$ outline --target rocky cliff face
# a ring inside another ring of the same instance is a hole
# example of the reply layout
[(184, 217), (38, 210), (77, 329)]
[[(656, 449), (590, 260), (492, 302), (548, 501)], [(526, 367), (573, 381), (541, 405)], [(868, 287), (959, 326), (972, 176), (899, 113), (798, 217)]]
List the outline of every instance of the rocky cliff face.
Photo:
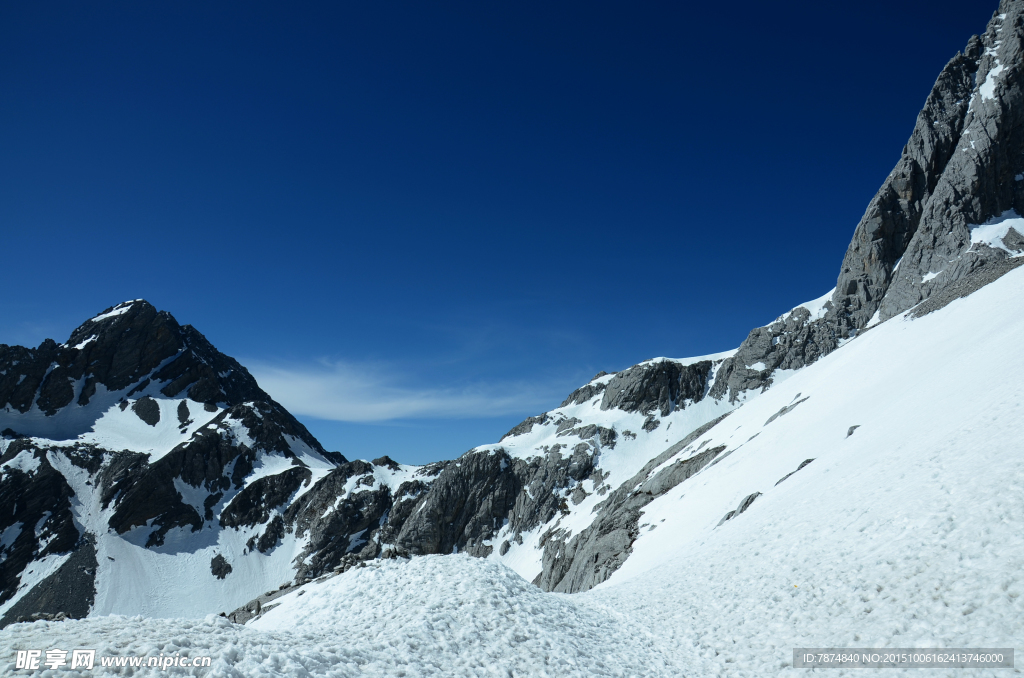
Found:
[[(713, 396), (734, 399), (751, 390), (770, 386), (775, 371), (797, 369), (811, 363), (874, 324), (896, 316), (972, 276), (988, 277), (1015, 264), (1007, 261), (1020, 253), (1019, 234), (1007, 221), (1024, 211), (1024, 143), (1021, 81), (1024, 4), (1016, 0), (1003, 0), (983, 35), (972, 37), (963, 51), (953, 57), (940, 74), (923, 107), (901, 157), (871, 202), (857, 227), (842, 264), (836, 287), (818, 315), (798, 317), (799, 309), (768, 326), (754, 329), (728, 364)], [(980, 232), (979, 226), (988, 224), (990, 235)]]
[[(815, 362), (872, 327), (906, 312), (923, 315), (981, 287), (1024, 261), (1024, 97), (1021, 72), (1024, 0), (1004, 0), (983, 35), (975, 38), (940, 73), (899, 160), (856, 227), (833, 291), (753, 330), (736, 351), (690, 360), (653, 359), (614, 374), (601, 373), (551, 411), (526, 419), (495, 444), (480, 446), (453, 461), (411, 468), (384, 457), (368, 462), (325, 451), (300, 423), (266, 394), (240, 364), (216, 350), (199, 332), (143, 301), (125, 302), (82, 324), (63, 345), (48, 340), (35, 349), (0, 345), (0, 626), (34, 615), (135, 614), (189, 615), (235, 609), (235, 620), (251, 619), (286, 588), (375, 558), (461, 552), (501, 561), (546, 590), (573, 592), (589, 589), (607, 579), (628, 557), (639, 534), (657, 528), (644, 522), (644, 507), (754, 440), (735, 440), (728, 429), (728, 414), (791, 373)], [(191, 594), (192, 604), (150, 599), (159, 586)], [(806, 400), (797, 398), (765, 423), (785, 415)], [(757, 497), (751, 495), (732, 514), (743, 513)]]

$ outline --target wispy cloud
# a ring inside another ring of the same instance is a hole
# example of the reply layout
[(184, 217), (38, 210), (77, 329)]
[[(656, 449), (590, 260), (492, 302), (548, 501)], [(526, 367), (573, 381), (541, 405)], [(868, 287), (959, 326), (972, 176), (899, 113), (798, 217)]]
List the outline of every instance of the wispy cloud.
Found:
[(538, 413), (557, 406), (568, 393), (565, 384), (514, 382), (510, 381), (485, 383), (420, 385), (412, 384), (408, 373), (392, 366), (323, 361), (315, 364), (278, 364), (247, 360), (245, 364), (264, 390), (294, 414), (329, 420), (352, 422), (371, 422), (398, 419), (429, 419), (472, 418)]

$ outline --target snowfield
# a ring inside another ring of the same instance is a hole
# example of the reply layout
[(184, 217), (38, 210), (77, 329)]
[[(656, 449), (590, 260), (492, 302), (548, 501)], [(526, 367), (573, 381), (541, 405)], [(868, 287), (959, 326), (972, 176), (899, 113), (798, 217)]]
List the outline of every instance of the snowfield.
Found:
[[(224, 676), (805, 676), (791, 665), (793, 647), (1024, 647), (1024, 318), (1024, 268), (1019, 268), (973, 294), (919, 319), (896, 316), (741, 406), (694, 443), (690, 453), (725, 445), (715, 462), (645, 507), (631, 557), (609, 580), (585, 594), (545, 594), (499, 562), (458, 555), (378, 562), (295, 590), (246, 627), (212, 616), (199, 620), (96, 617), (78, 621), (15, 624), (0, 632), (0, 672), (14, 675), (16, 649), (95, 648), (99, 654), (214, 656), (210, 669), (168, 669), (166, 673)], [(1024, 662), (1018, 658), (1016, 669), (928, 670), (928, 676), (1019, 676)], [(866, 676), (864, 671), (832, 669), (827, 676)], [(33, 675), (102, 675), (98, 670)], [(889, 669), (885, 675), (920, 675), (920, 671)]]
[[(425, 556), (411, 561), (389, 561), (355, 570), (304, 589), (304, 596), (293, 595), (250, 626), (239, 626), (212, 615), (201, 621), (114, 616), (59, 623), (14, 624), (3, 632), (3, 665), (15, 674), (13, 650), (40, 645), (97, 649), (97, 655), (163, 655), (214, 656), (212, 668), (166, 670), (170, 674), (217, 676), (568, 676), (680, 675), (683, 667), (659, 647), (654, 637), (629, 617), (595, 604), (579, 606), (571, 596), (545, 594), (499, 563), (462, 556)], [(81, 676), (95, 675), (98, 670), (80, 672)], [(70, 671), (58, 675), (80, 675)]]

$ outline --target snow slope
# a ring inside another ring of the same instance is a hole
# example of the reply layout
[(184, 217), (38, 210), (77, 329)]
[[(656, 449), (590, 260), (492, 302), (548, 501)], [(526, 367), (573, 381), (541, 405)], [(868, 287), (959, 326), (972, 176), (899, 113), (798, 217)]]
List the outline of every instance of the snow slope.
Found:
[[(691, 446), (726, 445), (716, 462), (645, 507), (643, 533), (623, 567), (595, 590), (570, 596), (543, 593), (497, 562), (460, 556), (433, 556), (374, 564), (295, 590), (248, 627), (211, 617), (204, 621), (103, 617), (60, 623), (17, 624), (0, 632), (0, 667), (12, 667), (15, 649), (94, 646), (111, 653), (186, 653), (216, 657), (207, 676), (445, 676), (675, 676), (735, 676), (804, 675), (789, 667), (794, 646), (953, 647), (1024, 647), (1024, 381), (1024, 351), (1024, 269), (1017, 269), (970, 296), (922, 318), (888, 320), (735, 411)], [(745, 511), (720, 525), (722, 517), (755, 491), (761, 493)], [(1019, 669), (971, 670), (971, 676), (1020, 675)], [(963, 671), (930, 670), (929, 676), (963, 675)], [(829, 676), (862, 676), (864, 672), (831, 670)], [(918, 675), (914, 671), (890, 670), (887, 675)], [(814, 461), (778, 483), (808, 458)]]
[[(624, 566), (592, 594), (622, 609), (644, 610), (648, 628), (668, 630), (668, 640), (696, 645), (701, 675), (783, 675), (793, 646), (1024, 647), (1024, 417), (1024, 358), (1019, 339), (1024, 331), (1024, 270), (1018, 270), (940, 311), (912, 321), (894, 317), (735, 412), (705, 438), (728, 443), (734, 453), (650, 504), (641, 520), (656, 529), (644, 532)], [(762, 492), (746, 512), (717, 527), (722, 517), (753, 492)], [(809, 398), (768, 425), (764, 423), (784, 406)], [(776, 482), (811, 457), (815, 461), (776, 486)]]

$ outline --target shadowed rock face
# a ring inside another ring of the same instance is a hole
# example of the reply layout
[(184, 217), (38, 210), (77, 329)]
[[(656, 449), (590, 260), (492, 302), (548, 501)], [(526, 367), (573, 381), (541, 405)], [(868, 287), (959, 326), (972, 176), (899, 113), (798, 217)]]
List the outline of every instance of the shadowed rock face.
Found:
[(236, 404), (253, 400), (270, 400), (249, 373), (235, 360), (220, 353), (194, 327), (179, 325), (170, 314), (157, 310), (146, 301), (138, 300), (113, 307), (76, 329), (65, 344), (59, 345), (48, 339), (35, 349), (0, 345), (0, 407), (9, 406), (24, 414), (36, 403), (42, 412), (51, 415), (74, 402), (87, 405), (100, 385), (108, 391), (122, 391), (135, 385), (140, 391), (148, 385), (147, 378), (168, 382), (160, 392), (169, 397), (188, 397), (200, 403)]
[(447, 464), (403, 525), (395, 540), (399, 554), (419, 555), (465, 552), (475, 556), (488, 556), (494, 549), (494, 544), (487, 544), (507, 521), (513, 534), (520, 534), (550, 521), (568, 509), (567, 490), (588, 478), (598, 484), (602, 481), (593, 463), (600, 448), (599, 433), (595, 431), (592, 445), (579, 444), (572, 454), (564, 457), (557, 450), (526, 460), (512, 458), (503, 450), (471, 452)]
[(79, 619), (87, 616), (94, 601), (96, 589), (95, 582), (97, 564), (95, 547), (91, 539), (85, 539), (58, 570), (47, 577), (12, 606), (0, 620), (0, 629), (11, 623), (50, 617), (63, 617)]
[[(1022, 54), (1024, 50), (1024, 8), (1020, 2), (1004, 1), (983, 36), (969, 46), (968, 54), (975, 59), (978, 89), (966, 98), (967, 105), (961, 118), (962, 134), (931, 195), (924, 205), (919, 225), (908, 245), (901, 264), (880, 306), (880, 319), (884, 320), (901, 313), (979, 270), (1001, 262), (1009, 256), (1002, 250), (971, 243), (971, 227), (1009, 211), (1024, 212), (1024, 182), (1017, 179), (1024, 171), (1024, 128)], [(929, 280), (923, 280), (928, 273), (943, 273)]]
[[(75, 525), (71, 508), (71, 500), (74, 494), (63, 476), (51, 466), (44, 452), (27, 439), (9, 441), (5, 451), (0, 457), (0, 464), (19, 458), (33, 458), (39, 465), (32, 473), (16, 468), (7, 470), (0, 478), (0, 530), (8, 535), (15, 531), (17, 536), (4, 552), (6, 556), (0, 563), (0, 601), (9, 600), (17, 591), (21, 574), (32, 561), (51, 555), (70, 552), (80, 544), (80, 534)], [(20, 614), (25, 616), (34, 610), (21, 609)]]
[(810, 364), (837, 348), (845, 330), (845, 325), (837, 326), (823, 320), (809, 322), (810, 313), (806, 309), (798, 308), (785, 319), (751, 331), (734, 356), (726, 360), (719, 370), (709, 394), (712, 398), (720, 399), (727, 396), (734, 401), (745, 391), (766, 389), (773, 383), (772, 375), (778, 370), (795, 370)]

